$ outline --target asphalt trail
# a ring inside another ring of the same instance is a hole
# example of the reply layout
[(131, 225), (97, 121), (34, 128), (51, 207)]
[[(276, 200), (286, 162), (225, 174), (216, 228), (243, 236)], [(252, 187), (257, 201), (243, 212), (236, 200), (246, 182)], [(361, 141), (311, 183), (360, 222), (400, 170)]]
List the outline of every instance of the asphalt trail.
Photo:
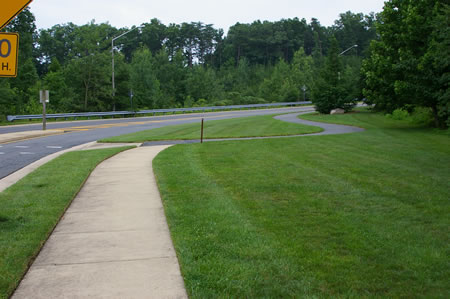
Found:
[[(316, 122), (299, 119), (298, 116), (302, 114), (311, 113), (309, 112), (303, 112), (301, 113), (296, 113), (279, 115), (274, 117), (274, 118), (282, 121), (301, 124), (320, 127), (324, 129), (324, 131), (317, 133), (283, 136), (252, 137), (230, 138), (206, 139), (202, 140), (205, 142), (230, 141), (247, 140), (270, 139), (285, 138), (300, 137), (318, 135), (326, 135), (343, 134), (361, 132), (365, 130), (358, 127), (343, 125), (323, 123), (321, 122)], [(180, 144), (187, 144), (200, 143), (200, 139), (196, 139), (192, 140), (178, 140), (156, 141), (146, 142), (141, 146), (171, 145)]]

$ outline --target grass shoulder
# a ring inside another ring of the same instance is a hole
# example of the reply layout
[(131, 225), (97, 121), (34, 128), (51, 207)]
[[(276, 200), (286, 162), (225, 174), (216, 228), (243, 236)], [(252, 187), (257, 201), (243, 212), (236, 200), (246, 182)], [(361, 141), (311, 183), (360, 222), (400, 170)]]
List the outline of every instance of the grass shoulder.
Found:
[(220, 297), (226, 294), (230, 297), (449, 297), (448, 278), (450, 274), (447, 258), (449, 248), (450, 176), (450, 138), (433, 130), (400, 123), (387, 123), (377, 115), (364, 111), (337, 117), (340, 123), (368, 128), (364, 133), (353, 134), (212, 143), (174, 146), (161, 153), (154, 162), (154, 167), (175, 246), (189, 295), (193, 297)]
[[(274, 115), (266, 115), (262, 116), (256, 116), (241, 118), (236, 118), (230, 119), (205, 121), (204, 126), (204, 139), (223, 138), (255, 137), (274, 136), (281, 136), (303, 134), (321, 132), (322, 128), (284, 122), (273, 118)], [(139, 142), (165, 140), (179, 140), (200, 139), (201, 130), (200, 120), (195, 123), (163, 127), (105, 139), (100, 142)]]
[(42, 166), (12, 186), (0, 193), (0, 298), (8, 298), (15, 289), (31, 263), (71, 202), (95, 167), (104, 160), (116, 154), (133, 147), (123, 147), (107, 149), (69, 152)]

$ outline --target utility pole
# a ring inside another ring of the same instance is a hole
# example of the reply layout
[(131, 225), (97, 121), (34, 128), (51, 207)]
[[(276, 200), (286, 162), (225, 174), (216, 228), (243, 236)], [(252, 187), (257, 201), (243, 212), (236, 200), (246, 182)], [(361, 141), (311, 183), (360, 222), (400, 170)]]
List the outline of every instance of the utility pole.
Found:
[(43, 105), (43, 129), (45, 132), (46, 128), (46, 103), (50, 102), (49, 101), (49, 91), (47, 90), (40, 90), (40, 101)]
[[(350, 50), (359, 46), (356, 44), (352, 46), (340, 53), (338, 56), (341, 56)], [(339, 82), (341, 78), (341, 74), (339, 71), (338, 73), (338, 78)]]
[(112, 54), (112, 89), (113, 107), (113, 111), (115, 111), (115, 70), (114, 51), (114, 41), (127, 34), (139, 28), (142, 28), (142, 26), (138, 26), (140, 27), (136, 27), (124, 33), (112, 38), (111, 42)]

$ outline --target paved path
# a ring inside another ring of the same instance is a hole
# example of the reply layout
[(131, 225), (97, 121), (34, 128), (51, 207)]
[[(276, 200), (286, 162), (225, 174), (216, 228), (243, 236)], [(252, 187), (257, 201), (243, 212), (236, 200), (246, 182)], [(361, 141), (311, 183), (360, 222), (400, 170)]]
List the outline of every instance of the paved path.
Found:
[(317, 122), (300, 119), (297, 117), (302, 114), (307, 114), (305, 113), (296, 113), (292, 114), (285, 114), (273, 117), (283, 121), (302, 124), (307, 125), (320, 127), (324, 129), (323, 132), (311, 134), (303, 135), (301, 136), (316, 135), (324, 135), (339, 134), (354, 133), (364, 131), (364, 129), (358, 127), (343, 125), (323, 123), (324, 122)]
[(156, 147), (142, 147), (124, 152), (105, 161), (96, 168), (69, 208), (31, 267), (12, 298), (148, 298), (187, 298), (177, 258), (173, 247), (152, 168), (152, 159), (167, 146)]
[[(161, 142), (154, 142), (152, 147), (142, 147), (124, 152), (105, 161), (96, 168), (59, 223), (16, 291), (12, 298), (84, 298), (88, 297), (101, 298), (187, 298), (176, 255), (174, 250), (152, 168), (152, 159), (169, 145), (155, 145)], [(305, 121), (297, 118), (300, 113), (276, 116), (280, 120), (318, 126), (324, 128), (323, 132), (309, 135), (338, 134), (363, 131), (359, 128)], [(171, 143), (191, 143), (200, 141), (176, 141)], [(259, 139), (261, 138), (234, 138), (226, 140)], [(290, 136), (261, 137), (264, 138), (277, 138)], [(210, 141), (217, 141), (225, 139), (215, 139)]]
[[(279, 136), (255, 137), (227, 138), (209, 139), (202, 140), (205, 142), (227, 141), (240, 140), (270, 139), (286, 138), (299, 137), (315, 135), (324, 135), (339, 134), (354, 133), (364, 131), (364, 129), (358, 127), (343, 125), (322, 123), (320, 122), (316, 122), (299, 119), (298, 116), (302, 114), (311, 113), (311, 111), (298, 113), (286, 114), (276, 116), (273, 118), (288, 122), (296, 123), (319, 127), (323, 128), (323, 132), (297, 135)], [(195, 139), (193, 140), (169, 140), (145, 142), (142, 146), (170, 145), (181, 144), (186, 144), (199, 143), (201, 139)]]

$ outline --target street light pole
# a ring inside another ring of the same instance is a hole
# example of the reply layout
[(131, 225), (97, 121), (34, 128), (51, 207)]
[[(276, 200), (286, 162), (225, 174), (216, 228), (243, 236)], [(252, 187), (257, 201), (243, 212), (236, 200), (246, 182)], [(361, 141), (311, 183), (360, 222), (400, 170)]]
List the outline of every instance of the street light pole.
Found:
[(352, 46), (342, 52), (337, 56), (339, 56), (343, 55), (343, 54), (352, 49), (358, 47), (358, 45), (356, 44)]
[[(341, 56), (350, 50), (359, 46), (356, 44), (352, 46), (340, 53), (338, 56)], [(341, 74), (342, 73), (338, 72), (338, 80), (342, 79), (341, 78)]]
[(135, 29), (142, 28), (142, 26), (140, 26), (132, 29), (115, 37), (113, 37), (111, 41), (112, 55), (112, 89), (113, 107), (113, 111), (115, 111), (115, 99), (114, 101), (115, 93), (115, 71), (114, 52), (114, 41), (127, 34), (135, 30)]
[(303, 85), (302, 89), (304, 94), (304, 101), (306, 101), (306, 92), (307, 88), (306, 85)]

